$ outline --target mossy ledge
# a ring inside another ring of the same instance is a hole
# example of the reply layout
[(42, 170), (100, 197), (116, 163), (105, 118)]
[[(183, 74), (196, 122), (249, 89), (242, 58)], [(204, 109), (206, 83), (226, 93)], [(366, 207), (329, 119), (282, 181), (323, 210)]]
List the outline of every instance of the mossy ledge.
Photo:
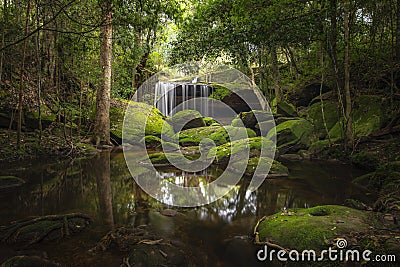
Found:
[(285, 248), (290, 249), (302, 250), (311, 249), (318, 251), (328, 248), (336, 238), (341, 238), (353, 232), (365, 232), (373, 226), (373, 222), (370, 212), (362, 211), (338, 205), (326, 205), (292, 211), (285, 211), (261, 218), (253, 230), (256, 238), (256, 243), (261, 243), (266, 241), (277, 244)]

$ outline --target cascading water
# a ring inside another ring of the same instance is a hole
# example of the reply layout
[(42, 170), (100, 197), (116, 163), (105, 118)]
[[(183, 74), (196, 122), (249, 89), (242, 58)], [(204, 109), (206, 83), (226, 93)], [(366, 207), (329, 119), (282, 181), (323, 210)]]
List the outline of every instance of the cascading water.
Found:
[(162, 82), (158, 81), (155, 85), (154, 106), (158, 108), (164, 115), (171, 116), (180, 111), (188, 109), (195, 110), (199, 111), (203, 116), (212, 116), (212, 111), (213, 107), (208, 103), (213, 100), (207, 98), (213, 92), (213, 87), (205, 84), (182, 83), (168, 82)]

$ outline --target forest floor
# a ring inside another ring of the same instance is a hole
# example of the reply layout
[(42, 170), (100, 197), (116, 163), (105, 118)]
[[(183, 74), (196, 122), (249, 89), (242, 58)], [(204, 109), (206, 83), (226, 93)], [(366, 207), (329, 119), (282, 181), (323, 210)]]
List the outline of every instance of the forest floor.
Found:
[(43, 131), (41, 139), (40, 140), (39, 131), (27, 132), (21, 132), (21, 141), (20, 148), (17, 147), (17, 131), (5, 129), (0, 129), (0, 161), (7, 162), (11, 162), (26, 159), (33, 159), (39, 157), (49, 157), (61, 159), (77, 157), (81, 155), (94, 153), (98, 150), (89, 144), (88, 140), (81, 140), (75, 137), (66, 137), (51, 133), (47, 131)]

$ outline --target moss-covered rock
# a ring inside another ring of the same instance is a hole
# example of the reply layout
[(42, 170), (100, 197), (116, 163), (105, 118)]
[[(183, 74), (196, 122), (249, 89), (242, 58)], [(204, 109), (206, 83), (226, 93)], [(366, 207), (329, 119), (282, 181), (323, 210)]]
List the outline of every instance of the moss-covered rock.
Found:
[(150, 135), (149, 136), (145, 136), (140, 142), (144, 142), (147, 149), (160, 150), (171, 151), (178, 150), (180, 149), (179, 145), (176, 144), (171, 142), (166, 142), (160, 139), (159, 137)]
[(205, 126), (202, 116), (199, 111), (193, 110), (184, 110), (178, 112), (170, 118), (169, 117), (168, 122), (172, 125), (175, 132), (177, 132), (183, 130)]
[(145, 142), (145, 145), (147, 149), (155, 149), (161, 146), (162, 141), (159, 137), (149, 135), (151, 136), (145, 136), (141, 141), (141, 142)]
[(222, 101), (227, 97), (231, 95), (232, 91), (229, 89), (225, 87), (218, 84), (211, 84), (211, 85), (213, 88), (213, 92), (210, 96), (210, 98), (211, 98)]
[(14, 176), (0, 176), (0, 190), (3, 189), (9, 188), (18, 187), (24, 184), (26, 182), (22, 179)]
[[(286, 121), (276, 126), (277, 144), (279, 148), (287, 150), (286, 148), (292, 146), (297, 145), (297, 150), (309, 147), (312, 142), (313, 142), (315, 138), (313, 132), (314, 129), (312, 124), (308, 121), (300, 118), (300, 119)], [(267, 138), (271, 138), (275, 133), (274, 128), (268, 133)]]
[(246, 129), (243, 132), (243, 128), (228, 126), (223, 127), (221, 126), (211, 126), (207, 127), (202, 127), (191, 129), (185, 130), (178, 133), (178, 137), (180, 145), (185, 146), (195, 146), (199, 145), (202, 140), (206, 138), (209, 138), (214, 141), (217, 146), (224, 144), (230, 141), (230, 134), (234, 138), (238, 139), (248, 137), (255, 137), (256, 133), (250, 129)]
[(289, 96), (290, 101), (299, 107), (300, 106), (307, 106), (311, 103), (314, 98), (319, 96), (322, 89), (322, 95), (327, 94), (325, 93), (330, 92), (331, 88), (326, 85), (318, 83), (310, 83), (312, 84), (305, 85), (299, 86), (301, 87), (294, 88), (293, 92)]
[[(380, 129), (388, 120), (387, 116), (389, 104), (386, 99), (379, 96), (371, 95), (362, 95), (355, 98), (352, 113), (353, 129), (355, 137), (367, 136), (376, 131)], [(344, 135), (343, 130), (343, 120), (340, 120), (330, 129), (329, 133), (332, 138), (342, 139)]]
[[(162, 135), (167, 139), (172, 137), (174, 133), (173, 128), (165, 120), (164, 116), (158, 109), (145, 103), (141, 103), (131, 101), (128, 103), (129, 107), (128, 121), (125, 125), (126, 136), (130, 141), (128, 142), (134, 143), (138, 142), (146, 135), (151, 135), (159, 137)], [(110, 128), (111, 136), (117, 144), (122, 142), (122, 132), (126, 108), (112, 106), (110, 109), (110, 121), (111, 125)]]
[(277, 113), (287, 117), (295, 117), (299, 116), (297, 114), (296, 107), (292, 104), (285, 101), (281, 101), (281, 102), (277, 104)]
[(323, 104), (321, 102), (317, 102), (307, 109), (307, 118), (314, 126), (314, 130), (318, 134), (320, 138), (325, 138), (327, 134), (324, 123), (325, 118), (326, 127), (328, 131), (332, 129), (335, 124), (339, 121), (339, 117), (338, 102), (330, 100), (328, 101), (324, 101)]
[(256, 241), (262, 242), (267, 241), (277, 244), (286, 248), (300, 250), (312, 249), (319, 251), (326, 249), (335, 238), (340, 238), (352, 232), (360, 232), (367, 231), (372, 225), (370, 213), (342, 206), (331, 205), (321, 206), (305, 209), (300, 209), (294, 212), (280, 212), (270, 216), (262, 218), (255, 227), (254, 232), (256, 236)]
[(256, 130), (256, 125), (259, 123), (273, 120), (273, 117), (271, 113), (266, 111), (260, 110), (251, 110), (253, 111), (246, 112), (242, 112), (232, 121), (231, 126), (238, 127), (243, 127), (249, 128), (253, 130)]
[(269, 131), (274, 127), (275, 127), (275, 123), (274, 120), (269, 120), (271, 121), (266, 121), (257, 123), (255, 126), (255, 131), (257, 135), (258, 136), (262, 136), (266, 137)]
[(262, 137), (254, 137), (252, 138), (237, 140), (212, 148), (209, 152), (209, 156), (215, 155), (215, 161), (219, 163), (220, 162), (225, 162), (232, 157), (232, 161), (237, 161), (242, 160), (241, 153), (245, 152), (249, 149), (249, 158), (261, 156), (260, 155), (262, 147), (268, 155), (272, 155), (275, 148), (275, 144), (270, 140), (266, 138)]
[(203, 117), (203, 120), (205, 124), (205, 126), (218, 126), (222, 125), (219, 123), (214, 119), (209, 117), (205, 117), (204, 119)]
[[(52, 112), (47, 106), (43, 105), (41, 107), (41, 122), (42, 128), (46, 128), (50, 126), (50, 124), (54, 122), (56, 119), (56, 115), (52, 113)], [(25, 117), (25, 123), (28, 128), (35, 129), (39, 129), (39, 115), (38, 111), (33, 111), (35, 112), (28, 112)]]
[(288, 168), (281, 163), (277, 161), (267, 157), (251, 157), (247, 162), (243, 160), (232, 163), (232, 171), (239, 171), (245, 169), (244, 176), (252, 177), (255, 173), (257, 168), (257, 175), (264, 178), (268, 175), (268, 177), (281, 177), (288, 176)]
[(329, 140), (319, 140), (312, 143), (309, 148), (309, 152), (313, 154), (319, 154), (323, 151), (330, 146), (330, 144)]

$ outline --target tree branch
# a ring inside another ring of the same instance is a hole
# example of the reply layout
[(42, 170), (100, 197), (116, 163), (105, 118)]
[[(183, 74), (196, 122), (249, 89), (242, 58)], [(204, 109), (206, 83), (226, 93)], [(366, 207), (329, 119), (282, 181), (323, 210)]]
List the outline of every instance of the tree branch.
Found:
[(53, 17), (45, 22), (40, 26), (23, 37), (1, 48), (0, 51), (3, 51), (10, 47), (18, 44), (23, 41), (27, 39), (31, 36), (43, 29), (44, 27), (53, 21), (61, 14), (63, 10), (75, 2), (77, 0), (72, 0), (62, 7), (61, 8)]

